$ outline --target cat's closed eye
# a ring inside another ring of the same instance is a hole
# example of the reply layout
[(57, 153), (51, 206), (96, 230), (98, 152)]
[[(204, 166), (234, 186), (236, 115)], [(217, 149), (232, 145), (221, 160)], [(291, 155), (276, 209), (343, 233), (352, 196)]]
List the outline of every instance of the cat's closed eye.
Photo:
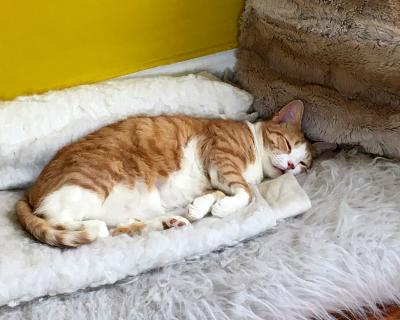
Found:
[(310, 167), (310, 164), (305, 163), (307, 162), (301, 161), (300, 160), (299, 164), (303, 169), (304, 167), (305, 172), (307, 172)]

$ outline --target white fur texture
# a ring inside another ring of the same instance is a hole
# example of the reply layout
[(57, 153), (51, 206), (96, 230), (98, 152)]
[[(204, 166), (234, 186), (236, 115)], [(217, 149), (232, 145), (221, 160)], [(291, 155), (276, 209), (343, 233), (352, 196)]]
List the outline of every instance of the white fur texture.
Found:
[(250, 106), (253, 99), (250, 94), (233, 86), (210, 77), (198, 75), (190, 75), (181, 77), (172, 77), (164, 76), (148, 78), (124, 79), (114, 80), (92, 85), (85, 85), (60, 91), (55, 91), (40, 95), (22, 97), (10, 102), (0, 102), (0, 190), (25, 186), (31, 182), (59, 148), (100, 127), (132, 115), (145, 114), (149, 115), (170, 114), (185, 114), (198, 116), (243, 119), (247, 118), (246, 112)]
[[(195, 258), (129, 278), (121, 284), (77, 293), (38, 300), (14, 308), (4, 307), (0, 309), (0, 320), (45, 319), (190, 319), (203, 320), (216, 319), (227, 320), (256, 319), (274, 320), (311, 319), (329, 319), (328, 311), (352, 310), (362, 313), (362, 305), (376, 310), (375, 303), (400, 303), (400, 163), (373, 158), (352, 151), (341, 153), (331, 158), (318, 160), (310, 173), (299, 177), (304, 188), (313, 201), (313, 207), (306, 214), (280, 223), (272, 230), (254, 239), (212, 253), (200, 258)], [(111, 240), (103, 239), (98, 243), (75, 250), (60, 251), (39, 245), (26, 238), (15, 223), (11, 208), (19, 195), (14, 192), (2, 192), (0, 205), (3, 213), (0, 217), (1, 232), (0, 295), (3, 303), (22, 289), (26, 289), (23, 299), (31, 299), (33, 290), (44, 293), (50, 281), (57, 281), (57, 286), (50, 290), (53, 295), (57, 290), (74, 291), (82, 281), (98, 280), (101, 273), (110, 282), (117, 280), (117, 275), (138, 263), (145, 269), (152, 267), (147, 259), (143, 261), (137, 260), (145, 248), (159, 247), (166, 252), (158, 258), (166, 263), (170, 261), (171, 249), (169, 240), (176, 240), (174, 248), (178, 256), (184, 257), (187, 252), (188, 237), (196, 242), (201, 232), (207, 232), (210, 243), (216, 243), (221, 236), (232, 241), (242, 232), (255, 228), (265, 220), (265, 215), (255, 212), (252, 226), (241, 222), (241, 217), (230, 221), (228, 216), (223, 224), (206, 225), (217, 218), (208, 218), (202, 221), (192, 230), (175, 230), (161, 234), (154, 233), (148, 240), (131, 239), (125, 236)], [(204, 243), (191, 248), (200, 253)]]

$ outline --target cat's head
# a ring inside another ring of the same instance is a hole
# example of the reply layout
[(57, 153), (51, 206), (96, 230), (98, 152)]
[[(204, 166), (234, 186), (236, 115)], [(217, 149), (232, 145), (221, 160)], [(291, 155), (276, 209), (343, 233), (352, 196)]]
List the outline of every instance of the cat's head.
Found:
[(269, 121), (264, 122), (262, 128), (266, 160), (269, 165), (270, 172), (265, 173), (272, 177), (277, 176), (286, 172), (291, 172), (295, 175), (305, 171), (311, 167), (314, 154), (318, 152), (319, 145), (313, 145), (305, 138), (301, 128), (301, 123), (304, 111), (304, 106), (301, 100), (294, 100), (285, 106)]

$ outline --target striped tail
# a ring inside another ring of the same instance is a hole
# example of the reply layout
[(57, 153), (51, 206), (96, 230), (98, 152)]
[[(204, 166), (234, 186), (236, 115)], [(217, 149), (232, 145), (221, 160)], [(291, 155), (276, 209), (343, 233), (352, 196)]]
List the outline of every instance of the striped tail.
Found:
[(89, 243), (95, 240), (96, 236), (91, 234), (86, 230), (67, 230), (61, 226), (53, 226), (46, 220), (34, 214), (30, 205), (26, 199), (20, 199), (16, 205), (16, 213), (20, 223), (33, 237), (42, 242), (52, 246), (63, 247), (77, 247), (83, 244)]

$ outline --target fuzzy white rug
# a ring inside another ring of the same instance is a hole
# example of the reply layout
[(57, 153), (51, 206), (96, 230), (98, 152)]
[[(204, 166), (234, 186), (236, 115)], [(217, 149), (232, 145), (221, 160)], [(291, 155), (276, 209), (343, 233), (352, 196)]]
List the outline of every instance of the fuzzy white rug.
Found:
[[(136, 276), (121, 284), (102, 288), (89, 292), (82, 292), (35, 301), (15, 308), (4, 307), (0, 309), (0, 320), (29, 319), (192, 319), (200, 320), (219, 319), (265, 319), (282, 320), (319, 318), (329, 319), (328, 311), (353, 310), (360, 311), (361, 306), (375, 307), (376, 303), (400, 302), (400, 163), (381, 159), (375, 159), (352, 151), (341, 153), (331, 158), (318, 160), (311, 172), (300, 177), (301, 183), (313, 201), (313, 208), (302, 216), (282, 222), (272, 230), (256, 238), (199, 258), (172, 265)], [(64, 280), (67, 286), (82, 270), (77, 268)], [(125, 247), (121, 246), (115, 254), (97, 259), (118, 259)], [(30, 248), (22, 245), (18, 249), (27, 252)], [(11, 193), (9, 199), (2, 202), (2, 206), (12, 201)], [(4, 260), (8, 257), (2, 254), (0, 259)], [(10, 272), (10, 280), (14, 275)], [(40, 285), (39, 277), (36, 285)]]

